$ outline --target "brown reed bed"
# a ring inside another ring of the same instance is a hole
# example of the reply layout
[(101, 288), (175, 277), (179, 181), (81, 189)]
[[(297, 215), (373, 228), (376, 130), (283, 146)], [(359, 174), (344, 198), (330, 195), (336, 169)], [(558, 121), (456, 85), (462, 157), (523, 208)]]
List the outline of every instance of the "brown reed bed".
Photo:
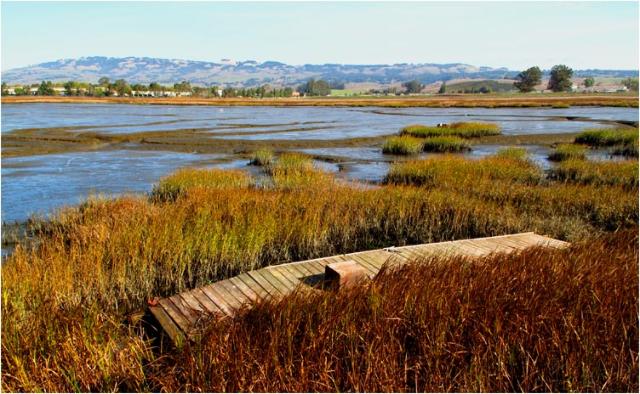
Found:
[[(246, 174), (214, 170), (184, 170), (162, 180), (151, 196), (124, 196), (113, 200), (95, 199), (59, 213), (51, 222), (41, 223), (33, 235), (35, 242), (19, 244), (2, 266), (2, 388), (6, 391), (141, 391), (182, 389), (195, 391), (213, 389), (229, 384), (212, 375), (208, 384), (200, 382), (207, 365), (198, 364), (199, 353), (193, 352), (194, 365), (181, 359), (180, 365), (188, 365), (195, 383), (161, 362), (168, 355), (153, 353), (153, 346), (130, 321), (132, 314), (145, 306), (150, 297), (168, 295), (266, 265), (394, 245), (432, 242), (531, 231), (571, 241), (587, 239), (609, 232), (638, 227), (637, 189), (603, 182), (589, 183), (550, 180), (518, 150), (508, 150), (488, 159), (474, 160), (446, 157), (440, 161), (408, 162), (406, 168), (394, 167), (385, 185), (375, 189), (346, 185), (308, 166), (308, 158), (295, 157), (279, 158), (271, 171), (274, 184), (256, 187)], [(272, 369), (267, 365), (247, 365), (247, 371), (262, 371), (254, 381), (264, 381), (263, 374), (284, 376), (295, 371)], [(515, 301), (529, 298), (514, 292), (504, 299)], [(249, 379), (236, 383), (251, 391)], [(372, 371), (381, 376), (386, 371), (375, 367)], [(521, 335), (510, 328), (504, 335)], [(255, 390), (269, 387), (261, 383), (253, 386)], [(279, 378), (273, 377), (273, 388), (278, 387)], [(353, 388), (376, 387), (360, 383)], [(333, 391), (347, 386), (341, 382)], [(576, 390), (592, 388), (578, 385)]]
[(568, 250), (531, 249), (519, 255), (494, 255), (479, 261), (437, 257), (398, 269), (384, 271), (372, 282), (341, 292), (300, 292), (278, 302), (266, 302), (213, 326), (203, 341), (162, 361), (153, 379), (156, 386), (168, 391), (349, 392), (534, 392), (539, 391), (638, 392), (638, 235), (635, 229), (576, 244)]

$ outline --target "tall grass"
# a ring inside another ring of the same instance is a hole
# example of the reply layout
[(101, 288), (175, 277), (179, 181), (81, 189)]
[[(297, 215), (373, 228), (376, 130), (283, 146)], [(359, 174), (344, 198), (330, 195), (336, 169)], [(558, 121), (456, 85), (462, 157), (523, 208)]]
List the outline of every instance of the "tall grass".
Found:
[(638, 129), (594, 129), (592, 130), (588, 130), (581, 133), (575, 138), (575, 142), (579, 144), (583, 144), (595, 147), (607, 147), (617, 145), (632, 145), (637, 142), (639, 137), (638, 133)]
[(621, 162), (603, 162), (599, 163), (573, 159), (562, 163), (551, 171), (550, 176), (553, 179), (566, 182), (585, 184), (604, 185), (620, 186), (630, 190), (638, 188), (638, 162), (634, 160), (630, 160)]
[(451, 136), (449, 137), (431, 137), (424, 139), (424, 143), (423, 147), (424, 151), (431, 152), (435, 152), (450, 153), (467, 151), (471, 150), (471, 145), (467, 141), (463, 139), (458, 137)]
[(412, 125), (402, 128), (400, 132), (401, 135), (407, 135), (421, 138), (434, 137), (455, 136), (465, 138), (474, 138), (493, 135), (497, 135), (501, 134), (500, 128), (497, 124), (476, 122), (458, 122), (442, 127), (419, 125)]
[[(252, 187), (252, 177), (238, 172), (185, 170), (163, 179), (150, 196), (127, 196), (111, 200), (93, 199), (80, 206), (60, 212), (50, 223), (43, 223), (30, 244), (19, 244), (2, 266), (2, 388), (6, 391), (148, 391), (181, 387), (194, 391), (229, 384), (213, 374), (209, 383), (195, 383), (209, 367), (183, 360), (152, 373), (154, 366), (162, 362), (134, 326), (127, 323), (131, 313), (143, 308), (150, 297), (169, 295), (262, 266), (394, 245), (431, 242), (530, 231), (570, 240), (583, 239), (609, 231), (638, 227), (637, 187), (631, 189), (602, 182), (568, 183), (545, 179), (542, 171), (514, 150), (476, 161), (450, 157), (395, 166), (386, 184), (378, 188), (355, 188), (335, 181), (331, 175), (315, 170), (309, 157), (282, 155), (269, 170), (275, 182), (267, 187)], [(288, 371), (267, 374), (274, 383)], [(245, 365), (246, 372), (272, 365)], [(193, 381), (186, 380), (183, 367), (188, 365)], [(347, 313), (343, 323), (359, 324)], [(402, 314), (408, 324), (419, 324), (420, 319), (413, 320)], [(249, 389), (249, 380), (235, 382)], [(199, 353), (194, 352), (192, 361), (199, 364)], [(505, 300), (527, 299), (509, 296)], [(392, 344), (391, 335), (382, 338)], [(266, 332), (255, 341), (269, 337)], [(377, 375), (387, 370), (375, 368)]]
[(404, 155), (408, 155), (415, 154), (422, 152), (424, 144), (421, 139), (408, 136), (395, 136), (387, 139), (384, 143), (382, 148), (382, 152), (386, 154)]
[(437, 257), (399, 269), (384, 271), (370, 284), (364, 284), (345, 292), (301, 292), (278, 302), (265, 302), (233, 319), (215, 325), (201, 344), (165, 360), (158, 378), (164, 390), (231, 392), (491, 392), (638, 391), (638, 232), (633, 230), (578, 244), (566, 251), (534, 249), (515, 256), (496, 255), (475, 262), (460, 258)]
[(554, 161), (562, 161), (572, 159), (582, 160), (586, 159), (586, 150), (584, 146), (573, 144), (559, 144), (549, 156), (549, 160)]
[(274, 160), (274, 154), (272, 150), (265, 148), (260, 149), (253, 153), (250, 163), (251, 165), (262, 166), (268, 166), (273, 164)]

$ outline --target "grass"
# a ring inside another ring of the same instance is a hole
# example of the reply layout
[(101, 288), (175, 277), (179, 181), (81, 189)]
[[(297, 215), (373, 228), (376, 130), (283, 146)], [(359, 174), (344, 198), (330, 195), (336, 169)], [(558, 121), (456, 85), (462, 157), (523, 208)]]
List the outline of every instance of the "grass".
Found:
[(583, 146), (575, 144), (559, 144), (549, 156), (548, 159), (552, 161), (562, 161), (571, 159), (575, 159), (582, 160), (586, 159), (586, 148)]
[(614, 147), (611, 151), (612, 154), (627, 157), (633, 157), (638, 159), (639, 151), (639, 146), (637, 138), (633, 143), (629, 144), (621, 145)]
[(395, 270), (384, 271), (371, 283), (343, 292), (297, 293), (284, 300), (263, 303), (234, 319), (215, 325), (200, 345), (163, 360), (159, 379), (166, 391), (257, 392), (563, 392), (638, 392), (638, 239), (636, 231), (628, 231), (577, 244), (567, 251), (533, 249), (518, 255), (489, 257), (477, 262), (458, 258), (436, 257)]
[(497, 125), (492, 123), (470, 122), (461, 122), (457, 123), (453, 123), (449, 125), (441, 127), (420, 125), (413, 125), (407, 126), (401, 129), (400, 134), (405, 135), (422, 138), (433, 137), (455, 136), (463, 138), (475, 138), (500, 134), (500, 127)]
[(252, 157), (250, 161), (250, 165), (263, 166), (268, 166), (273, 164), (274, 160), (274, 154), (272, 150), (266, 148), (262, 148), (254, 152)]
[(228, 171), (217, 169), (206, 169), (184, 168), (162, 179), (153, 189), (151, 194), (153, 199), (160, 201), (172, 201), (192, 189), (226, 189), (243, 188), (247, 187), (251, 184), (252, 180), (245, 172), (236, 170)]
[(638, 129), (591, 129), (593, 130), (588, 130), (581, 133), (575, 138), (575, 143), (588, 145), (594, 147), (607, 147), (619, 145), (630, 145), (637, 144), (639, 136), (638, 133)]
[(456, 152), (471, 151), (471, 145), (465, 140), (461, 138), (457, 137), (431, 137), (424, 140), (423, 150), (429, 152), (434, 152), (451, 153)]
[(638, 163), (635, 159), (621, 162), (604, 162), (598, 163), (574, 159), (570, 159), (561, 163), (559, 166), (551, 170), (550, 177), (558, 181), (583, 184), (620, 186), (631, 190), (638, 188)]
[(408, 155), (417, 154), (423, 151), (424, 144), (421, 139), (408, 136), (395, 136), (387, 139), (384, 143), (382, 148), (382, 152), (386, 154), (404, 155)]
[[(242, 337), (232, 327), (221, 328), (226, 337), (215, 337), (184, 349), (184, 353), (160, 353), (132, 321), (150, 297), (167, 296), (262, 266), (389, 246), (432, 242), (531, 231), (574, 242), (638, 226), (638, 187), (626, 182), (586, 182), (549, 179), (517, 149), (476, 161), (450, 156), (395, 165), (385, 185), (377, 188), (354, 187), (334, 180), (332, 175), (317, 171), (307, 156), (281, 155), (269, 171), (275, 182), (258, 188), (251, 177), (237, 172), (188, 170), (163, 179), (149, 196), (126, 196), (115, 199), (92, 199), (77, 207), (61, 211), (49, 221), (36, 226), (31, 243), (20, 243), (2, 265), (2, 390), (7, 391), (138, 391), (207, 390), (225, 387), (249, 390), (286, 388), (282, 383), (300, 375), (305, 387), (290, 385), (290, 389), (359, 390), (377, 387), (430, 389), (427, 384), (448, 387), (502, 389), (508, 380), (534, 391), (533, 382), (548, 382), (540, 390), (559, 389), (570, 383), (572, 391), (588, 390), (608, 379), (611, 390), (624, 388), (627, 368), (638, 368), (625, 356), (633, 352), (605, 343), (609, 352), (575, 350), (606, 346), (593, 342), (568, 345), (557, 341), (597, 330), (599, 341), (610, 341), (618, 335), (619, 320), (606, 320), (607, 330), (579, 316), (611, 316), (598, 310), (614, 298), (622, 313), (637, 313), (626, 304), (636, 292), (610, 286), (624, 284), (615, 275), (630, 278), (624, 269), (578, 271), (576, 276), (554, 274), (567, 264), (554, 265), (545, 277), (533, 264), (531, 269), (555, 285), (537, 294), (528, 277), (517, 283), (505, 278), (521, 278), (517, 267), (501, 276), (458, 282), (444, 274), (432, 282), (421, 282), (430, 276), (415, 275), (415, 287), (409, 281), (401, 303), (393, 305), (397, 314), (356, 313), (354, 309), (335, 309), (336, 319), (308, 322), (320, 340), (314, 349), (329, 349), (324, 370), (311, 348), (297, 347), (307, 337), (295, 330), (295, 312), (280, 304), (282, 315), (253, 312), (256, 336)], [(446, 370), (458, 357), (473, 363), (458, 369), (464, 376), (480, 378), (465, 386)], [(428, 283), (438, 284), (453, 293), (442, 292), (441, 309), (433, 309)], [(424, 379), (428, 360), (438, 360), (444, 371), (435, 379)], [(617, 278), (601, 284), (610, 293), (590, 292), (592, 278), (606, 279), (602, 272)], [(474, 283), (499, 285), (486, 293), (467, 293)], [(483, 332), (491, 347), (459, 348), (458, 338), (469, 338), (464, 344), (480, 346)], [(418, 345), (412, 333), (429, 333), (431, 348)], [(238, 351), (213, 353), (217, 338)], [(382, 364), (361, 364), (366, 354), (383, 356)], [(635, 318), (625, 327), (629, 340), (637, 339)], [(290, 325), (291, 331), (262, 331), (277, 322)], [(389, 328), (375, 341), (377, 330), (367, 331), (372, 323)], [(521, 379), (511, 373), (538, 370), (536, 377)], [(310, 299), (309, 308), (330, 307), (323, 299)], [(252, 364), (247, 352), (254, 346), (262, 351), (252, 353), (261, 364)], [(393, 359), (400, 364), (407, 377), (399, 380)], [(472, 320), (460, 320), (463, 311), (475, 311)], [(526, 363), (526, 354), (541, 355), (535, 363)], [(508, 369), (509, 377), (498, 375), (497, 365)], [(526, 350), (497, 344), (523, 343)], [(621, 264), (615, 254), (622, 248), (613, 248), (611, 261)], [(316, 319), (320, 314), (301, 313), (296, 316)], [(551, 315), (536, 314), (542, 304)], [(249, 329), (240, 319), (229, 323)], [(363, 333), (362, 339), (353, 338), (354, 329)], [(565, 370), (550, 360), (564, 360)], [(581, 287), (585, 293), (562, 292)], [(467, 268), (466, 273), (490, 272)], [(291, 321), (271, 318), (291, 316)], [(369, 354), (371, 345), (380, 351)], [(601, 302), (590, 302), (592, 294)], [(464, 298), (447, 298), (454, 293)], [(281, 345), (293, 353), (281, 352)]]

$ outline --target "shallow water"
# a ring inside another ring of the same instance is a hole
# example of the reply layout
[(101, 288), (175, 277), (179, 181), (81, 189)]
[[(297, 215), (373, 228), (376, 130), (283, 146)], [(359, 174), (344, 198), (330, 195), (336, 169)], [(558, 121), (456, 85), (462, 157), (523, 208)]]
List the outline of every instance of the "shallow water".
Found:
[[(300, 140), (334, 140), (347, 138), (379, 136), (396, 133), (401, 127), (414, 123), (432, 124), (462, 121), (489, 121), (499, 123), (506, 135), (575, 132), (590, 127), (604, 127), (598, 120), (638, 121), (638, 111), (633, 108), (588, 107), (563, 109), (538, 108), (496, 109), (470, 108), (414, 108), (244, 107), (106, 105), (97, 104), (22, 104), (2, 106), (2, 133), (31, 128), (71, 127), (77, 130), (108, 133), (123, 133), (196, 129), (210, 133), (212, 138), (256, 140), (291, 139)], [(114, 195), (130, 192), (148, 192), (159, 178), (181, 167), (192, 166), (245, 169), (259, 176), (261, 169), (247, 165), (247, 160), (230, 155), (204, 155), (181, 153), (120, 150), (99, 152), (81, 152), (2, 159), (2, 221), (24, 220), (32, 213), (47, 214), (64, 205), (76, 204), (92, 193)], [(407, 158), (382, 154), (378, 147), (338, 147), (299, 150), (312, 155), (332, 157), (338, 164), (316, 160), (315, 165), (348, 180), (381, 181), (386, 174), (391, 162)], [(549, 149), (537, 146), (527, 146), (532, 158), (546, 169), (551, 165), (546, 159)], [(496, 152), (500, 145), (476, 145), (467, 157), (480, 157)], [(606, 153), (590, 151), (590, 159), (607, 159)], [(580, 119), (568, 121), (567, 116)]]

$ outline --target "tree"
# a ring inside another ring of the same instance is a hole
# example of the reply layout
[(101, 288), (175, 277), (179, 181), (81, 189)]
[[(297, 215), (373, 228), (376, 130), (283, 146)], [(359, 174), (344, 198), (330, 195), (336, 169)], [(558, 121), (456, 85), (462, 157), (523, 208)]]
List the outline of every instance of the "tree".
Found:
[(8, 87), (6, 82), (2, 82), (1, 87), (1, 95), (7, 95), (8, 93)]
[(110, 82), (109, 78), (105, 77), (101, 77), (98, 81), (98, 84), (105, 87), (109, 87), (107, 86), (111, 83)]
[(325, 80), (320, 80), (310, 79), (307, 83), (299, 87), (298, 90), (299, 92), (309, 96), (328, 96), (331, 92), (330, 86)]
[(517, 80), (514, 85), (519, 91), (525, 93), (533, 91), (536, 85), (538, 85), (541, 81), (542, 73), (539, 67), (535, 66), (528, 69), (524, 71), (520, 72), (516, 78)]
[(421, 82), (417, 80), (414, 80), (403, 83), (402, 86), (406, 89), (406, 93), (420, 93), (424, 87), (424, 85), (420, 83)]
[(65, 90), (65, 94), (68, 96), (74, 95), (78, 91), (77, 88), (76, 83), (73, 81), (67, 81), (63, 86)]
[(39, 86), (37, 91), (37, 95), (46, 96), (51, 96), (55, 94), (55, 92), (53, 88), (53, 85), (51, 81), (42, 81), (42, 82)]
[(622, 84), (630, 90), (634, 91), (638, 91), (639, 89), (639, 82), (638, 78), (630, 78), (629, 76), (629, 78), (622, 80)]
[(438, 94), (445, 94), (446, 92), (446, 81), (443, 81), (439, 89)]
[(177, 92), (192, 92), (192, 88), (189, 81), (182, 81), (182, 82), (174, 84), (174, 90)]
[(551, 69), (550, 76), (548, 85), (548, 89), (557, 92), (570, 91), (572, 86), (571, 79), (573, 75), (573, 70), (565, 65), (556, 65)]
[(117, 92), (119, 96), (123, 96), (127, 94), (131, 94), (131, 88), (127, 82), (123, 79), (118, 79), (120, 80), (116, 80), (112, 86), (112, 89), (116, 92)]
[(588, 88), (594, 86), (595, 82), (594, 78), (592, 77), (586, 77), (583, 82), (584, 86)]

